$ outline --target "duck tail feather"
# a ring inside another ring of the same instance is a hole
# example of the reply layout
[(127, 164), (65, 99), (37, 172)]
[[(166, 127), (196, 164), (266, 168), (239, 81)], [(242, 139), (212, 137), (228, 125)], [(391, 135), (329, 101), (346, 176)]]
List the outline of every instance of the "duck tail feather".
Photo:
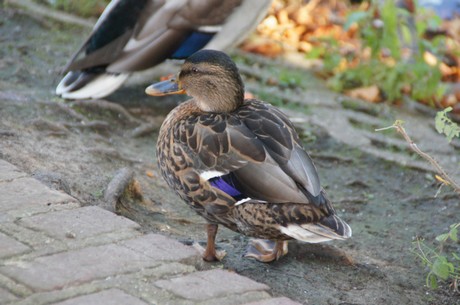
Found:
[(352, 235), (352, 231), (350, 227), (347, 223), (337, 216), (335, 215), (331, 215), (327, 217), (325, 217), (315, 224), (317, 228), (321, 228), (321, 231), (325, 231), (330, 232), (336, 236), (340, 239), (346, 239), (351, 237)]
[(317, 243), (336, 239), (343, 240), (351, 237), (352, 231), (348, 224), (335, 215), (332, 215), (325, 218), (320, 221), (315, 223), (297, 224), (289, 224), (286, 226), (280, 226), (280, 231), (284, 234), (298, 240), (310, 243)]
[(88, 99), (93, 98), (93, 99), (105, 97), (113, 92), (121, 86), (129, 76), (129, 74), (88, 73), (81, 71), (71, 71), (61, 80), (56, 89), (56, 94), (66, 99)]

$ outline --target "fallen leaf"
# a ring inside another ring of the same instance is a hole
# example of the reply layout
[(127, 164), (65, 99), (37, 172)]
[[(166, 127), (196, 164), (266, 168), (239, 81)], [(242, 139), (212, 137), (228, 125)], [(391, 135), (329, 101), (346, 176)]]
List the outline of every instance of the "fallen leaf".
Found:
[(350, 90), (346, 92), (346, 96), (347, 95), (354, 98), (361, 99), (375, 103), (380, 102), (381, 98), (380, 96), (380, 92), (379, 88), (375, 85), (371, 85), (373, 86), (366, 87), (362, 87)]
[(440, 102), (441, 106), (444, 108), (451, 107), (458, 103), (457, 99), (454, 94), (449, 94), (444, 96), (443, 96), (441, 101)]
[(277, 41), (272, 40), (268, 38), (260, 37), (254, 37), (254, 39), (247, 40), (242, 44), (240, 48), (245, 51), (254, 53), (261, 54), (268, 57), (274, 57), (281, 54), (283, 52), (283, 48), (281, 44)]

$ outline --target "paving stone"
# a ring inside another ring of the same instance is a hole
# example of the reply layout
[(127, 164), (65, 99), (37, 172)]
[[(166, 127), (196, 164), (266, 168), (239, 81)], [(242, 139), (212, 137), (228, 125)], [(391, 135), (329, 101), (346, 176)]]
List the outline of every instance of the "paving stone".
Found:
[[(137, 237), (139, 225), (132, 221), (97, 207), (80, 207), (78, 201), (64, 193), (51, 189), (24, 173), (8, 162), (0, 160), (0, 254), (0, 258), (8, 258), (0, 268), (0, 304), (15, 302), (28, 304), (83, 305), (103, 304), (108, 305), (146, 305), (158, 299), (170, 304), (213, 304), (234, 305), (238, 304), (255, 305), (294, 305), (299, 304), (287, 298), (270, 298), (268, 286), (228, 271), (218, 269), (196, 272), (190, 259), (201, 259), (193, 247), (186, 246), (175, 240), (158, 234), (148, 234)], [(91, 240), (107, 245), (89, 246)], [(177, 273), (182, 276), (172, 278)], [(127, 281), (122, 286), (120, 281)], [(111, 238), (116, 235), (121, 238)]]
[[(13, 295), (18, 298), (23, 298), (32, 294), (33, 293), (31, 289), (27, 287), (0, 273), (0, 292), (5, 291)], [(4, 303), (0, 301), (0, 304), (4, 304)]]
[(13, 261), (9, 265), (0, 267), (0, 272), (30, 287), (36, 291), (47, 291), (84, 283), (109, 276), (137, 270), (146, 267), (158, 266), (158, 262), (143, 254), (119, 245), (109, 244), (65, 252), (37, 258), (31, 261)]
[(77, 297), (58, 303), (54, 303), (54, 305), (110, 305), (146, 305), (149, 304), (118, 289), (109, 289), (100, 292), (82, 296)]
[(284, 297), (279, 297), (281, 298), (275, 298), (258, 301), (244, 304), (245, 305), (303, 305), (288, 298)]
[(9, 236), (33, 249), (34, 250), (23, 254), (21, 259), (28, 260), (32, 257), (37, 257), (65, 251), (69, 248), (65, 242), (56, 239), (49, 236), (43, 232), (35, 230), (30, 229), (19, 225), (15, 222), (0, 222), (0, 231)]
[(1, 287), (0, 288), (0, 304), (7, 304), (5, 303), (11, 302), (17, 299), (17, 297), (13, 295), (13, 294), (6, 290)]
[(18, 223), (24, 226), (35, 230), (39, 230), (44, 232), (48, 235), (61, 240), (66, 240), (72, 242), (72, 239), (77, 240), (95, 236), (106, 233), (139, 228), (140, 226), (127, 218), (120, 216), (95, 206), (88, 206), (82, 208), (52, 212), (52, 213), (41, 214), (21, 219)]
[(151, 233), (137, 238), (120, 243), (128, 248), (144, 254), (157, 261), (178, 261), (193, 257), (198, 257), (198, 252), (192, 247), (186, 246), (175, 240), (161, 235)]
[(267, 285), (259, 283), (247, 278), (225, 270), (215, 269), (216, 270), (203, 271), (192, 273), (184, 276), (166, 280), (160, 280), (153, 283), (158, 287), (167, 290), (174, 294), (187, 299), (196, 300), (203, 300), (215, 298), (225, 295), (235, 294), (239, 294), (251, 291), (268, 290), (269, 288)]
[(271, 298), (271, 296), (268, 292), (264, 291), (252, 291), (250, 292), (242, 293), (229, 295), (225, 295), (219, 298), (215, 298), (207, 300), (201, 300), (195, 303), (201, 305), (213, 305), (217, 304), (222, 305), (239, 305), (254, 302)]
[(11, 256), (16, 255), (29, 251), (30, 249), (29, 247), (6, 235), (0, 232), (0, 258), (3, 258)]
[(8, 162), (4, 160), (0, 159), (0, 182), (19, 178), (27, 176), (27, 174), (23, 172), (22, 172), (15, 166)]
[[(138, 297), (148, 303), (154, 305), (167, 304), (171, 299), (171, 294), (153, 285), (149, 279), (152, 278), (156, 279), (167, 278), (196, 271), (195, 267), (175, 262), (170, 263), (163, 263), (155, 267), (139, 269), (138, 271), (109, 276), (79, 285), (71, 285), (67, 286), (63, 289), (36, 293), (30, 293), (24, 296), (19, 303), (9, 305), (47, 305), (62, 302), (82, 296), (88, 295), (111, 289), (119, 289), (133, 296)], [(192, 305), (188, 300), (189, 304), (181, 304), (173, 301), (172, 305)], [(0, 280), (0, 287), (3, 285)], [(14, 290), (8, 289), (14, 293)], [(208, 305), (216, 305), (214, 304), (205, 304)], [(101, 302), (101, 305), (106, 304)], [(239, 305), (245, 302), (240, 302)]]
[(0, 194), (3, 194), (0, 198), (0, 212), (9, 210), (26, 208), (38, 205), (42, 207), (46, 207), (55, 204), (70, 202), (75, 202), (76, 200), (64, 193), (54, 190), (52, 190), (35, 179), (28, 177), (19, 178), (9, 182), (0, 182)]

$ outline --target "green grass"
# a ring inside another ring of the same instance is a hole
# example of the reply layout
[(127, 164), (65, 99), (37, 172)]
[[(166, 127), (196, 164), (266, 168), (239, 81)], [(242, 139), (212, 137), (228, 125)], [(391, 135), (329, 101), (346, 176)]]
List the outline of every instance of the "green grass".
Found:
[(110, 1), (111, 0), (36, 0), (36, 2), (43, 4), (49, 5), (53, 8), (84, 17), (98, 17), (103, 10)]

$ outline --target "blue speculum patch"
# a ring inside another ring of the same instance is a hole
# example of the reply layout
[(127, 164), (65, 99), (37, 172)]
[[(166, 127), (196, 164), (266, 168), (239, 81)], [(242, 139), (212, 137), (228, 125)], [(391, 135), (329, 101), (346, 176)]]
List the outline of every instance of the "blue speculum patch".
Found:
[(209, 180), (209, 181), (212, 186), (217, 188), (226, 193), (234, 198), (234, 199), (239, 200), (243, 199), (247, 197), (238, 190), (234, 176), (232, 174), (228, 174), (228, 175), (221, 176), (219, 177), (215, 177)]
[(176, 59), (181, 59), (186, 58), (204, 47), (213, 37), (215, 33), (192, 32), (184, 41), (178, 49), (172, 54), (171, 58)]

